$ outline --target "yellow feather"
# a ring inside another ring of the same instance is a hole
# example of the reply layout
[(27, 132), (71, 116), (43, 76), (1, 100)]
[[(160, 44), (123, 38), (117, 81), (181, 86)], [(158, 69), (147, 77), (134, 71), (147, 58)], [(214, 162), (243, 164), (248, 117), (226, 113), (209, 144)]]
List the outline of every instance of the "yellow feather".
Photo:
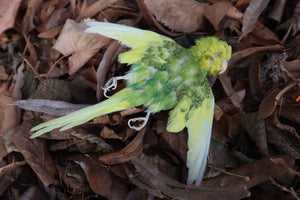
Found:
[(119, 62), (123, 63), (134, 64), (138, 63), (142, 60), (140, 59), (144, 56), (142, 56), (149, 47), (147, 46), (142, 46), (135, 48), (129, 51), (123, 53), (119, 55)]
[(186, 125), (186, 117), (188, 112), (189, 112), (191, 104), (191, 102), (189, 98), (183, 97), (181, 102), (178, 103), (175, 108), (171, 111), (170, 110), (169, 117), (167, 127), (167, 131), (172, 132), (178, 132), (184, 129)]
[(134, 107), (142, 104), (142, 102), (139, 102), (139, 97), (140, 93), (129, 88), (125, 88), (117, 93), (111, 98), (99, 103), (79, 110), (62, 117), (51, 120), (38, 125), (32, 128), (31, 131), (37, 131), (30, 138), (34, 138), (39, 136), (56, 128), (63, 127), (59, 130), (63, 131), (73, 127), (84, 123), (94, 118), (99, 116), (117, 111), (123, 110), (130, 107)]
[(189, 149), (187, 155), (188, 178), (187, 183), (191, 184), (195, 181), (197, 186), (201, 183), (204, 173), (206, 165), (206, 160), (208, 155), (211, 136), (211, 131), (213, 119), (214, 99), (212, 96), (211, 98), (207, 98), (203, 100), (202, 105), (196, 109), (191, 111), (189, 118), (187, 122), (187, 126), (189, 135), (188, 140), (188, 147)]
[(163, 45), (163, 41), (167, 40), (168, 41), (173, 41), (173, 40), (165, 36), (156, 33), (151, 31), (143, 30), (131, 27), (121, 25), (117, 24), (101, 22), (87, 22), (86, 24), (90, 27), (85, 30), (85, 32), (90, 33), (95, 33), (120, 41), (122, 44), (132, 48), (135, 48), (141, 46), (150, 45), (160, 44), (158, 45)]

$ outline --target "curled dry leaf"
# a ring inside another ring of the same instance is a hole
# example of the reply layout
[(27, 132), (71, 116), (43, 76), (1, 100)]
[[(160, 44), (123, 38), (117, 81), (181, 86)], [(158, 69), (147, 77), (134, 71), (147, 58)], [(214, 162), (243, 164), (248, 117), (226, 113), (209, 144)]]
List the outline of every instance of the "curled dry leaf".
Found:
[(278, 102), (280, 99), (284, 94), (286, 92), (290, 89), (297, 85), (297, 83), (289, 83), (291, 84), (287, 84), (285, 88), (281, 89), (277, 88), (272, 89), (270, 93), (263, 99), (259, 107), (259, 114), (262, 116), (260, 117), (266, 118), (270, 116), (274, 111)]
[(92, 190), (96, 193), (101, 195), (105, 195), (108, 192), (112, 185), (112, 181), (109, 174), (105, 168), (95, 161), (90, 157), (77, 155), (77, 156), (73, 158), (74, 161), (81, 166), (86, 176), (90, 186)]
[(10, 28), (14, 27), (15, 19), (16, 16), (21, 2), (23, 1), (19, 0), (13, 0), (15, 1), (7, 0), (1, 0), (0, 3), (0, 14), (1, 12), (0, 21), (0, 34), (6, 30)]
[(156, 0), (158, 1), (144, 0), (145, 3), (149, 11), (154, 14), (157, 20), (161, 22), (171, 29), (179, 32), (183, 32), (188, 33), (193, 32), (204, 27), (204, 17), (203, 13), (205, 8), (208, 4), (204, 3), (200, 3), (196, 1), (190, 0), (180, 1), (182, 0)]
[(107, 154), (99, 156), (99, 158), (98, 159), (106, 164), (111, 165), (122, 163), (130, 161), (130, 156), (132, 157), (136, 157), (141, 154), (142, 150), (142, 145), (143, 137), (145, 133), (145, 128), (138, 132), (138, 133), (134, 139), (125, 147), (119, 151), (117, 152)]
[(259, 107), (259, 113), (261, 117), (266, 118), (270, 116), (274, 111), (276, 107), (278, 99), (277, 101), (276, 98), (278, 94), (279, 94), (281, 90), (277, 87), (273, 89), (272, 90), (262, 101)]
[(97, 70), (97, 97), (98, 101), (102, 98), (103, 94), (103, 90), (102, 87), (104, 86), (107, 74), (107, 73), (112, 65), (112, 62), (116, 60), (118, 56), (121, 51), (120, 45), (118, 41), (114, 41), (108, 48), (105, 52)]
[(108, 44), (109, 40), (108, 38), (103, 37), (98, 34), (88, 34), (83, 32), (87, 27), (84, 22), (80, 23), (76, 23), (75, 21), (68, 19), (65, 24), (63, 29), (57, 41), (53, 47), (55, 49), (62, 53), (65, 57), (73, 54), (69, 59), (69, 65), (70, 69), (68, 73), (73, 74), (79, 70), (90, 58), (104, 46)]

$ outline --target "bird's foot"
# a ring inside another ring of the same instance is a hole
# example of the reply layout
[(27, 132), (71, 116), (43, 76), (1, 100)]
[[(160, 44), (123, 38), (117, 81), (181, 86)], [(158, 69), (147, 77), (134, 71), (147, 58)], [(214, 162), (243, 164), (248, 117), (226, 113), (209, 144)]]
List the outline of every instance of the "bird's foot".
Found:
[(117, 87), (117, 81), (120, 80), (124, 80), (125, 78), (125, 76), (116, 76), (118, 77), (114, 77), (110, 78), (102, 88), (105, 91), (103, 92), (105, 97), (107, 98), (111, 97), (106, 94), (108, 91), (115, 90)]
[[(131, 119), (128, 121), (128, 126), (132, 129), (137, 130), (135, 131), (139, 131), (143, 128), (144, 128), (147, 123), (150, 116), (150, 114), (148, 111), (147, 114), (145, 117), (139, 117)], [(132, 126), (131, 124), (132, 122), (136, 122), (137, 121), (143, 121), (143, 123), (138, 126)]]

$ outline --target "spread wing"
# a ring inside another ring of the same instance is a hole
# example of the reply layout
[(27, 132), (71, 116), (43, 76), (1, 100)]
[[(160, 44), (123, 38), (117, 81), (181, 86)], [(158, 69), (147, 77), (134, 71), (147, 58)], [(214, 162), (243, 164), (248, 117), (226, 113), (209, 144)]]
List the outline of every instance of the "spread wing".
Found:
[[(173, 48), (180, 47), (175, 41), (170, 38), (151, 31), (143, 30), (123, 25), (101, 22), (87, 22), (86, 24), (90, 27), (85, 30), (85, 32), (92, 33), (96, 33), (104, 36), (110, 38), (117, 40), (122, 44), (131, 48), (131, 50), (126, 52), (119, 55), (119, 61), (122, 63), (135, 64), (143, 62), (141, 58), (149, 57), (147, 51), (152, 47), (160, 47), (173, 46)], [(167, 55), (169, 54), (170, 49), (164, 48), (157, 51)], [(156, 58), (161, 59), (157, 55), (152, 56), (154, 60)], [(165, 59), (160, 60), (165, 62)]]
[(204, 173), (206, 165), (208, 153), (209, 153), (209, 148), (211, 136), (212, 124), (213, 120), (214, 100), (213, 95), (209, 98), (204, 99), (201, 105), (197, 108), (191, 112), (189, 118), (187, 122), (188, 134), (188, 147), (189, 149), (187, 155), (188, 178), (187, 183), (190, 184), (195, 181), (197, 186), (201, 183)]
[[(187, 159), (188, 175), (187, 184), (191, 184), (195, 181), (197, 186), (201, 183), (204, 173), (206, 165), (207, 158), (209, 151), (209, 147), (210, 143), (213, 118), (214, 102), (214, 98), (212, 94), (205, 97), (198, 107), (193, 106), (192, 101), (187, 97), (183, 97), (181, 101), (177, 105), (170, 113), (167, 128), (168, 132), (177, 132), (181, 131), (186, 126), (188, 130), (188, 146)], [(210, 88), (207, 89), (211, 90)]]
[(86, 24), (90, 27), (85, 30), (85, 32), (90, 33), (97, 33), (110, 38), (120, 41), (122, 44), (131, 48), (136, 48), (142, 46), (153, 44), (163, 45), (163, 41), (173, 41), (172, 39), (154, 32), (135, 28), (123, 25), (116, 24), (103, 22), (87, 22)]

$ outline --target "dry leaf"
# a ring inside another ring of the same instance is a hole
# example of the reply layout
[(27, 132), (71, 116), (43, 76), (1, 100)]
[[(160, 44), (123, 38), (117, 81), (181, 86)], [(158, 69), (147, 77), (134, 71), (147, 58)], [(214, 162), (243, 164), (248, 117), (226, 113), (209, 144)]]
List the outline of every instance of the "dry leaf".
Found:
[(249, 33), (251, 32), (254, 27), (257, 20), (261, 13), (265, 8), (267, 5), (269, 1), (270, 0), (251, 0), (244, 14), (243, 22), (242, 35), (239, 40), (240, 40), (244, 37)]
[(142, 142), (145, 131), (145, 128), (138, 132), (138, 133), (134, 139), (125, 147), (119, 151), (117, 152), (107, 154), (99, 156), (99, 158), (98, 159), (108, 165), (112, 165), (122, 163), (127, 162), (131, 159), (128, 157), (133, 156), (131, 157), (136, 157), (141, 154), (142, 150)]
[(260, 113), (261, 117), (266, 118), (270, 116), (274, 111), (276, 107), (278, 99), (277, 101), (276, 99), (277, 95), (282, 91), (277, 87), (273, 89), (272, 90), (262, 101), (259, 107), (259, 115)]
[(28, 1), (27, 2), (27, 7), (25, 15), (23, 18), (22, 23), (23, 32), (26, 34), (27, 34), (35, 28), (34, 19), (36, 16), (38, 11), (40, 11), (40, 7), (43, 2), (43, 0), (30, 0)]
[(285, 5), (287, 0), (276, 0), (274, 4), (273, 4), (274, 6), (270, 13), (269, 12), (268, 17), (278, 22), (280, 22), (284, 11)]
[(233, 169), (229, 171), (233, 175), (227, 174), (223, 174), (211, 179), (206, 180), (200, 184), (204, 187), (220, 187), (218, 186), (227, 187), (245, 187), (248, 189), (265, 182), (269, 180), (269, 178), (275, 178), (287, 172), (287, 169), (280, 164), (276, 164), (270, 160), (273, 159), (280, 159), (284, 160), (287, 166), (291, 167), (294, 165), (294, 161), (291, 157), (287, 156), (271, 156), (249, 163), (237, 168)]
[(294, 104), (296, 105), (283, 105), (280, 111), (280, 116), (285, 117), (285, 118), (290, 120), (296, 123), (300, 124), (300, 108), (299, 104)]
[(264, 118), (266, 118), (271, 115), (274, 111), (278, 102), (287, 91), (292, 88), (298, 85), (296, 84), (298, 83), (293, 82), (288, 84), (282, 89), (277, 88), (272, 89), (270, 93), (263, 99), (259, 107), (259, 114)]
[(0, 65), (0, 80), (2, 81), (6, 81), (8, 79), (8, 75), (6, 74), (5, 69), (3, 65)]
[(254, 140), (259, 150), (262, 155), (267, 156), (269, 155), (268, 151), (267, 140), (267, 134), (266, 132), (264, 119), (260, 116), (258, 112), (254, 112), (252, 113), (246, 113), (246, 114), (239, 117), (238, 119), (241, 126), (244, 130), (248, 133), (252, 140)]
[(100, 0), (95, 2), (89, 6), (87, 6), (87, 1), (84, 1), (84, 3), (80, 11), (80, 13), (78, 17), (77, 16), (76, 21), (79, 21), (83, 19), (95, 16), (98, 12), (100, 12), (104, 9), (113, 4), (114, 4), (120, 0)]
[(158, 0), (154, 1), (148, 0), (144, 0), (145, 3), (149, 11), (154, 14), (157, 20), (161, 22), (171, 29), (180, 32), (190, 33), (204, 27), (203, 21), (204, 17), (203, 13), (205, 8), (208, 4), (204, 3), (200, 3), (196, 1), (190, 0), (180, 1), (182, 0)]
[(217, 2), (213, 4), (206, 7), (204, 13), (205, 16), (210, 22), (214, 27), (216, 31), (219, 31), (223, 26), (224, 20), (226, 16), (229, 9), (230, 9), (231, 5), (229, 2), (225, 2), (221, 1), (222, 2)]
[(45, 186), (50, 186), (48, 185), (57, 183), (55, 177), (57, 173), (55, 165), (49, 153), (46, 148), (45, 142), (46, 141), (38, 138), (33, 140), (29, 138), (30, 129), (34, 124), (30, 121), (25, 121), (15, 132), (10, 135), (11, 140), (19, 150), (24, 157), (27, 162), (28, 163)]
[(94, 192), (101, 195), (105, 195), (111, 187), (112, 183), (112, 181), (109, 174), (105, 168), (88, 156), (82, 156), (78, 155), (71, 158), (73, 160), (78, 164), (80, 165), (84, 172), (91, 188)]
[(21, 100), (15, 101), (9, 105), (14, 105), (26, 110), (28, 110), (45, 113), (47, 114), (61, 116), (71, 113), (75, 111), (83, 108), (87, 106), (88, 105), (74, 104), (68, 103), (63, 101), (59, 101), (43, 99), (32, 99), (28, 100)]
[(218, 199), (229, 200), (240, 199), (249, 196), (249, 192), (241, 187), (215, 187), (217, 186), (209, 187), (197, 187), (193, 185), (186, 185), (179, 182), (167, 176), (163, 173), (156, 167), (144, 161), (135, 158), (131, 158), (132, 161), (135, 167), (139, 174), (134, 173), (127, 168), (125, 169), (129, 177), (133, 183), (138, 184), (140, 188), (146, 189), (153, 195), (161, 198), (167, 196), (175, 199), (184, 200), (198, 199), (205, 200)]
[(13, 127), (16, 127), (18, 124), (18, 119), (17, 110), (16, 106), (8, 105), (8, 104), (12, 103), (15, 99), (11, 97), (9, 97), (8, 92), (8, 83), (3, 83), (0, 88), (0, 133), (1, 133)]
[(116, 61), (119, 54), (122, 50), (118, 41), (114, 41), (105, 52), (103, 56), (103, 58), (100, 63), (97, 70), (97, 100), (99, 101), (103, 96), (103, 91), (102, 87), (104, 86), (107, 74), (109, 70), (112, 65), (112, 62)]
[(7, 0), (1, 0), (0, 3), (0, 14), (1, 12), (0, 19), (0, 34), (6, 30), (14, 27), (15, 19), (16, 16), (18, 11), (19, 6), (22, 1), (20, 0), (13, 0), (15, 1)]
[(69, 59), (69, 66), (70, 68), (69, 73), (72, 74), (76, 73), (90, 58), (104, 46), (109, 42), (109, 39), (99, 35), (100, 34), (90, 34), (82, 32), (87, 28), (84, 22), (80, 23), (75, 23), (75, 21), (68, 19), (65, 24), (63, 29), (57, 41), (53, 47), (55, 49), (62, 53), (65, 57), (73, 54)]

